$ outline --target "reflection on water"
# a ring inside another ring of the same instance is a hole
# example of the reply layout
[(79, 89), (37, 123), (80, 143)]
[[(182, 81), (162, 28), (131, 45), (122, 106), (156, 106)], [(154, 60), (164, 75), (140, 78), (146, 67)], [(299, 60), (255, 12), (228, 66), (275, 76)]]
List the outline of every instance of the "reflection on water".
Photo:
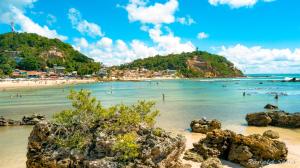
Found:
[[(177, 130), (182, 131), (188, 129), (190, 121), (204, 116), (210, 119), (220, 119), (225, 127), (241, 133), (254, 132), (258, 130), (253, 130), (245, 126), (245, 115), (250, 112), (262, 111), (265, 104), (270, 103), (277, 105), (282, 109), (291, 112), (296, 112), (300, 110), (300, 83), (290, 83), (274, 82), (277, 78), (272, 77), (272, 81), (268, 78), (233, 79), (211, 80), (187, 80), (132, 82), (119, 82), (88, 84), (77, 85), (74, 89), (80, 89), (82, 88), (91, 90), (93, 95), (102, 101), (103, 105), (107, 106), (120, 103), (131, 104), (139, 100), (153, 100), (157, 102), (157, 107), (161, 112), (157, 125), (169, 130)], [(47, 88), (49, 89), (19, 90), (0, 92), (0, 116), (13, 119), (21, 119), (23, 115), (29, 115), (35, 113), (43, 114), (50, 118), (56, 112), (70, 107), (70, 103), (66, 98), (68, 92), (68, 88)], [(24, 165), (27, 141), (28, 136), (30, 131), (30, 127), (11, 127), (7, 128), (0, 128), (0, 167), (5, 167), (14, 163), (20, 163), (19, 165)], [(274, 93), (284, 93), (277, 102), (274, 98)], [(296, 131), (288, 133), (287, 137), (294, 137), (300, 133)], [(16, 94), (22, 94), (22, 98), (16, 98)], [(165, 102), (162, 97), (163, 93), (165, 96)], [(244, 91), (247, 95), (243, 96)]]

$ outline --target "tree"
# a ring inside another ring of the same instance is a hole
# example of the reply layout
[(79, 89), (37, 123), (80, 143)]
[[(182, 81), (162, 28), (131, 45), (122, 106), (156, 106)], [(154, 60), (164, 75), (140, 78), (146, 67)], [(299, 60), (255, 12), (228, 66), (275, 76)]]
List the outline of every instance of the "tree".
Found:
[(9, 55), (5, 54), (0, 54), (0, 69), (4, 76), (5, 75), (11, 75), (11, 74), (15, 68), (16, 67), (16, 63), (14, 59)]
[(31, 56), (27, 56), (29, 57), (26, 57), (20, 61), (21, 62), (17, 65), (22, 69), (27, 70), (41, 70), (45, 69), (45, 63), (41, 60)]

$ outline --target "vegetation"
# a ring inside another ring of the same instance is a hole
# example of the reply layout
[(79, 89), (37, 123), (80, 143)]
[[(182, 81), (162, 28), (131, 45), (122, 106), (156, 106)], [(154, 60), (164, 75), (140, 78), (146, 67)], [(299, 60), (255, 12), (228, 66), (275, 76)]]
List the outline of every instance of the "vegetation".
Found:
[(116, 141), (116, 142), (113, 147), (113, 151), (117, 152), (118, 154), (118, 156), (117, 156), (120, 161), (125, 161), (132, 160), (138, 156), (139, 154), (139, 145), (135, 142), (137, 141), (137, 137), (136, 133), (132, 132), (131, 133), (127, 133), (123, 135), (118, 135)]
[[(224, 77), (243, 76), (242, 72), (234, 67), (235, 66), (224, 57), (200, 51), (196, 51), (190, 53), (172, 54), (165, 56), (156, 56), (148, 58), (135, 60), (131, 63), (122, 65), (115, 68), (122, 69), (128, 69), (145, 68), (149, 70), (157, 71), (168, 70), (166, 69), (173, 70), (177, 70), (179, 74), (185, 77), (206, 77), (206, 74), (212, 73), (216, 76), (220, 77)], [(192, 65), (194, 59), (205, 64), (202, 65)]]
[(0, 53), (0, 77), (2, 76), (11, 74), (16, 66), (16, 64), (15, 60), (8, 56), (4, 54), (2, 56)]
[(96, 98), (92, 97), (90, 92), (83, 90), (76, 92), (72, 90), (70, 93), (69, 98), (72, 102), (73, 109), (63, 111), (54, 115), (54, 122), (60, 127), (64, 129), (68, 129), (68, 131), (62, 131), (63, 133), (56, 137), (56, 142), (58, 146), (77, 149), (82, 151), (87, 148), (89, 144), (93, 141), (93, 135), (97, 132), (94, 128), (101, 127), (101, 133), (114, 137), (116, 141), (111, 150), (118, 153), (118, 159), (121, 161), (126, 161), (134, 159), (138, 154), (139, 146), (137, 143), (137, 137), (133, 130), (141, 124), (148, 126), (152, 126), (155, 124), (155, 120), (159, 113), (158, 111), (153, 109), (155, 103), (151, 102), (141, 101), (134, 105), (128, 106), (123, 104), (114, 106), (107, 108), (103, 107), (100, 101), (97, 101)]
[[(77, 71), (81, 75), (90, 74), (99, 70), (101, 65), (95, 62), (90, 58), (73, 49), (71, 45), (65, 43), (57, 39), (49, 39), (45, 37), (40, 36), (36, 34), (28, 33), (8, 33), (0, 35), (0, 68), (6, 76), (12, 73), (11, 69), (18, 68), (26, 70), (44, 70), (48, 67), (52, 68), (55, 64), (59, 66), (65, 66), (67, 72)], [(4, 64), (9, 64), (8, 66)]]

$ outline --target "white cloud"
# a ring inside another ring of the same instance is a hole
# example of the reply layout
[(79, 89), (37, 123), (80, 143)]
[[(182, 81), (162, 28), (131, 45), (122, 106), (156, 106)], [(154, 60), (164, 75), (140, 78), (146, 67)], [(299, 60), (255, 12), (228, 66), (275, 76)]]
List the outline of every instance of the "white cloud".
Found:
[(69, 11), (68, 16), (71, 21), (73, 27), (79, 31), (80, 33), (88, 35), (92, 37), (100, 37), (104, 36), (104, 33), (102, 31), (100, 26), (94, 23), (89, 22), (86, 20), (82, 19), (81, 13), (77, 10), (74, 8), (70, 8)]
[(172, 32), (169, 32), (165, 34), (162, 33), (160, 26), (158, 26), (149, 30), (149, 35), (152, 40), (154, 44), (150, 46), (139, 40), (135, 39), (126, 44), (123, 40), (113, 40), (107, 37), (103, 37), (99, 40), (95, 42), (89, 42), (84, 38), (75, 38), (73, 47), (78, 50), (82, 52), (88, 56), (98, 61), (102, 62), (106, 65), (117, 65), (130, 62), (136, 59), (149, 57), (157, 55), (166, 55), (172, 53), (177, 53), (193, 51), (196, 49), (191, 42), (182, 43), (179, 37), (174, 36)]
[[(148, 57), (158, 55), (165, 55), (173, 53), (178, 53), (194, 51), (196, 47), (189, 41), (183, 42), (181, 38), (177, 36), (176, 37), (169, 27), (163, 26), (165, 24), (170, 24), (176, 21), (185, 24), (190, 25), (196, 22), (189, 16), (184, 17), (175, 19), (175, 13), (178, 9), (179, 4), (177, 0), (168, 0), (164, 3), (156, 3), (149, 5), (149, 1), (145, 0), (131, 0), (125, 7), (128, 13), (129, 22), (133, 22), (137, 21), (141, 23), (141, 30), (147, 32), (149, 36), (152, 41), (152, 45), (147, 45), (143, 42), (139, 40), (133, 40), (127, 44), (123, 41), (119, 40), (112, 42), (110, 47), (105, 47), (97, 45), (97, 47), (90, 48), (86, 55), (91, 55), (98, 60), (110, 65), (112, 64), (114, 65), (124, 63), (131, 61), (135, 59)], [(162, 31), (162, 27), (164, 27), (165, 32)]]
[(175, 18), (174, 14), (178, 8), (179, 5), (178, 0), (169, 0), (165, 3), (164, 4), (160, 3), (156, 3), (153, 5), (146, 6), (148, 5), (148, 1), (144, 0), (130, 0), (129, 4), (125, 7), (128, 13), (128, 17), (131, 22), (138, 21), (142, 23), (159, 24), (164, 24), (162, 23), (169, 24), (175, 22)]
[(20, 28), (21, 29), (17, 31), (23, 32), (36, 33), (43, 36), (50, 38), (57, 38), (62, 40), (66, 40), (67, 38), (66, 36), (60, 35), (58, 34), (56, 30), (52, 30), (50, 29), (46, 26), (42, 26), (37, 23), (36, 23), (24, 14), (26, 8), (30, 8), (33, 7), (33, 3), (37, 1), (38, 0), (1, 0), (0, 3), (0, 16), (1, 18), (0, 23), (9, 24), (12, 20), (17, 26), (18, 24)]
[(149, 47), (142, 42), (138, 40), (133, 40), (128, 44), (127, 45), (124, 41), (120, 40), (113, 41), (113, 40), (107, 37), (103, 37), (98, 41), (97, 42), (87, 43), (87, 40), (83, 38), (78, 39), (74, 39), (74, 45), (73, 47), (87, 55), (92, 58), (98, 61), (100, 61), (107, 65), (118, 65), (123, 63), (127, 63), (139, 58), (143, 58), (156, 55), (158, 53), (156, 49), (152, 47)]
[(67, 37), (62, 35), (60, 35), (55, 31), (57, 30), (51, 30), (46, 26), (41, 26), (38, 24), (34, 22), (29, 18), (23, 14), (20, 10), (16, 8), (12, 8), (12, 12), (14, 15), (14, 20), (16, 25), (17, 23), (20, 27), (22, 32), (27, 32), (34, 33), (50, 38), (57, 38), (63, 40), (67, 40)]
[(229, 60), (233, 62), (237, 67), (243, 70), (247, 73), (295, 73), (300, 72), (300, 63), (299, 65), (300, 57), (300, 48), (292, 50), (290, 49), (275, 49), (277, 48), (272, 49), (264, 48), (260, 46), (249, 47), (239, 44), (229, 47), (222, 46), (218, 54), (225, 56)]
[(191, 25), (196, 23), (195, 20), (188, 15), (189, 16), (183, 17), (179, 17), (175, 20), (178, 20), (176, 21), (184, 25)]
[(200, 32), (199, 34), (198, 32), (197, 38), (200, 39), (205, 39), (209, 37), (209, 35), (204, 32)]
[(232, 8), (248, 7), (251, 7), (255, 5), (258, 1), (259, 0), (209, 0), (209, 2), (210, 4), (215, 6), (222, 5), (228, 5)]
[(149, 30), (149, 35), (152, 40), (157, 46), (156, 48), (157, 48), (160, 54), (164, 55), (168, 54), (173, 53), (190, 52), (195, 50), (195, 46), (189, 41), (184, 43), (182, 42), (180, 37), (174, 36), (173, 32), (170, 31), (172, 30), (167, 29), (168, 33), (167, 34), (163, 34), (163, 33), (160, 26), (156, 26), (155, 28)]

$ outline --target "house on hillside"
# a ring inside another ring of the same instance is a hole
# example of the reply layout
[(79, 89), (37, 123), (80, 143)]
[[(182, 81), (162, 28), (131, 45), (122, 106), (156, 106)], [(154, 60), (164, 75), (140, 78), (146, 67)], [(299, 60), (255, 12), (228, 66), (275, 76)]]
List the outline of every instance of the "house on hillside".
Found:
[(54, 65), (53, 69), (54, 73), (56, 73), (58, 75), (62, 75), (66, 72), (65, 71), (66, 68), (62, 66), (58, 66)]

